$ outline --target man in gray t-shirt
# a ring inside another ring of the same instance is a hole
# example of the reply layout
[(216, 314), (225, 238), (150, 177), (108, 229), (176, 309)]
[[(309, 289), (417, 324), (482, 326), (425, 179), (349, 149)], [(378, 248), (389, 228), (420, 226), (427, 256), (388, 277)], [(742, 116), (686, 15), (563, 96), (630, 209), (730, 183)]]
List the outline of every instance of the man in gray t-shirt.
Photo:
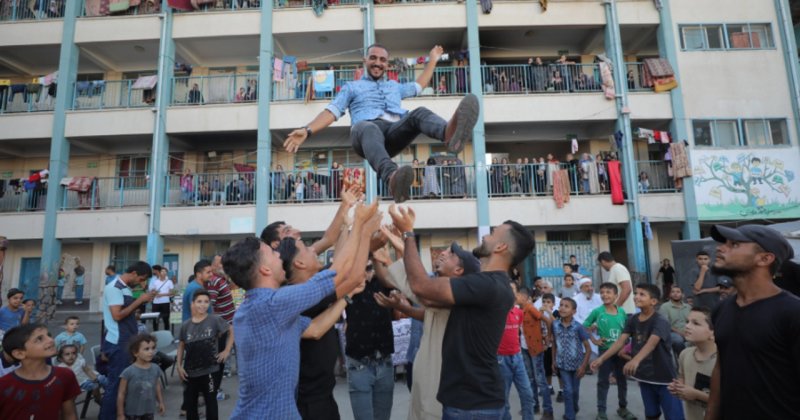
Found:
[(710, 256), (706, 251), (702, 250), (696, 254), (697, 268), (690, 271), (688, 282), (691, 288), (686, 293), (694, 296), (694, 301), (692, 306), (699, 307), (705, 307), (712, 311), (719, 304), (720, 298), (720, 289), (718, 285), (719, 280), (716, 275), (712, 274), (709, 269), (710, 267)]
[(151, 363), (149, 368), (145, 369), (132, 364), (121, 373), (120, 378), (126, 380), (126, 394), (124, 408), (124, 414), (127, 416), (136, 416), (155, 415), (157, 407), (156, 389), (159, 385), (159, 377), (161, 373), (160, 368), (155, 363)]

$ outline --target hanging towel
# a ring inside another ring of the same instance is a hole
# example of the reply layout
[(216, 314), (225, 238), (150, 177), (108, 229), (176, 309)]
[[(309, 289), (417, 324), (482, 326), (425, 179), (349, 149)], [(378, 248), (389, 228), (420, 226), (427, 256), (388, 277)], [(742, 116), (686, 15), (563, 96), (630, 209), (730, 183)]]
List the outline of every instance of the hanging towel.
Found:
[(637, 138), (645, 138), (648, 140), (648, 144), (652, 144), (656, 143), (655, 132), (652, 130), (642, 128), (638, 128), (636, 132)]
[(129, 0), (109, 0), (109, 12), (112, 13), (124, 12), (126, 10), (131, 6)]
[(624, 196), (621, 177), (620, 166), (620, 161), (614, 160), (607, 162), (611, 193), (612, 204), (617, 205), (624, 205)]
[(556, 204), (557, 208), (564, 208), (565, 203), (569, 202), (570, 196), (570, 187), (569, 174), (566, 169), (562, 169), (553, 171), (553, 198)]
[(692, 176), (692, 173), (686, 148), (683, 142), (679, 142), (670, 144), (670, 152), (672, 157), (673, 179), (679, 179)]
[(594, 161), (590, 161), (589, 170), (589, 178), (590, 194), (596, 194), (600, 192), (599, 176), (598, 171), (597, 165)]
[(578, 142), (576, 138), (572, 138), (571, 141), (571, 153), (574, 154), (578, 152), (579, 148)]
[(654, 137), (656, 141), (662, 143), (667, 144), (671, 143), (671, 138), (669, 132), (665, 131), (655, 131), (654, 133)]
[(615, 143), (617, 150), (622, 150), (622, 144), (624, 135), (623, 135), (622, 131), (617, 130), (614, 134), (614, 137)]
[(153, 75), (151, 76), (147, 76), (139, 77), (134, 83), (131, 89), (153, 89), (156, 85), (158, 80), (158, 76)]
[(273, 60), (273, 81), (282, 81), (283, 79), (283, 70), (284, 62), (281, 58), (275, 57)]
[(44, 76), (42, 84), (45, 86), (48, 86), (56, 82), (57, 80), (58, 75), (58, 71), (57, 71)]
[(647, 216), (646, 216), (642, 218), (642, 221), (644, 229), (644, 234), (646, 238), (649, 242), (653, 240), (653, 235), (651, 226), (649, 220)]
[(66, 186), (66, 189), (72, 191), (84, 192), (84, 193), (89, 191), (93, 182), (94, 182), (95, 177), (87, 177), (70, 177), (62, 178), (59, 184)]
[(612, 69), (609, 63), (603, 61), (599, 63), (600, 72), (601, 76), (603, 93), (607, 99), (614, 99), (616, 94), (615, 91), (615, 87), (612, 73)]

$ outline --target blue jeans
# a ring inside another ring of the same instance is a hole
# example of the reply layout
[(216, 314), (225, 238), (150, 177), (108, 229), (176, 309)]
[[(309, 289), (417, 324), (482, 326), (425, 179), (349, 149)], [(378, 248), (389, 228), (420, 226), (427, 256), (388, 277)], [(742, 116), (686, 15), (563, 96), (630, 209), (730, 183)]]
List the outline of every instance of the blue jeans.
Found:
[(553, 413), (552, 399), (546, 379), (544, 363), (544, 352), (531, 357), (532, 366), (535, 379), (534, 394), (534, 400), (535, 406), (538, 406), (538, 401), (537, 390), (541, 395), (542, 401), (543, 413)]
[(107, 371), (106, 375), (107, 383), (100, 410), (100, 420), (117, 420), (117, 404), (116, 404), (119, 382), (119, 377), (123, 370), (131, 364), (131, 357), (127, 350), (120, 347), (105, 340), (101, 349), (108, 359)]
[(660, 416), (663, 410), (665, 420), (684, 420), (684, 414), (682, 404), (680, 400), (668, 392), (667, 385), (658, 385), (641, 382), (639, 382), (640, 390), (645, 411), (645, 416), (649, 418), (656, 418)]
[[(598, 412), (605, 413), (607, 408), (607, 399), (608, 391), (610, 386), (609, 381), (609, 375), (613, 372), (617, 382), (619, 406), (622, 408), (627, 407), (627, 383), (626, 378), (623, 372), (625, 361), (615, 355), (608, 359), (600, 366), (598, 374), (597, 393), (597, 404)], [(602, 350), (599, 354), (603, 354)]]
[(504, 420), (511, 420), (509, 397), (512, 381), (517, 389), (521, 402), (523, 420), (533, 420), (533, 412), (534, 404), (533, 395), (521, 352), (508, 356), (498, 355), (497, 357), (500, 368), (500, 373), (503, 378), (505, 387), (505, 397)]
[(522, 349), (521, 352), (523, 360), (529, 381), (531, 385), (531, 388), (534, 401), (534, 410), (539, 407), (537, 386), (534, 373), (533, 366), (532, 357), (527, 349)]
[(56, 295), (56, 299), (57, 301), (61, 301), (63, 294), (64, 287), (62, 284), (61, 286), (57, 286)]
[(568, 371), (563, 369), (559, 369), (559, 373), (563, 384), (563, 392), (565, 411), (565, 418), (568, 420), (574, 420), (579, 409), (579, 400), (580, 380), (577, 376), (576, 371)]
[(76, 302), (82, 302), (83, 298), (84, 289), (84, 285), (80, 284), (75, 286), (75, 298)]
[(351, 403), (355, 420), (389, 420), (391, 415), (393, 401), (394, 379), (394, 370), (391, 358), (386, 358), (379, 360), (364, 359), (358, 360), (347, 357), (348, 384)]
[(467, 410), (444, 406), (443, 409), (443, 415), (442, 420), (499, 420), (503, 418), (505, 408), (502, 407), (494, 409), (487, 409)]

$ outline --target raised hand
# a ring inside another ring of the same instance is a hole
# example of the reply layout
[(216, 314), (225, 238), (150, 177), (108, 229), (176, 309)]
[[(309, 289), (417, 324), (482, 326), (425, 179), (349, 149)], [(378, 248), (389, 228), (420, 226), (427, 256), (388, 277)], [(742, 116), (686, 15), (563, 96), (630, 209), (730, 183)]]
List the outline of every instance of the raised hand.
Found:
[(444, 51), (441, 45), (435, 45), (431, 50), (429, 54), (430, 63), (431, 62), (438, 62), (438, 61), (441, 57), (443, 55)]
[(415, 213), (411, 207), (403, 207), (392, 204), (389, 209), (389, 213), (395, 226), (402, 232), (409, 232), (413, 230), (415, 219)]
[(378, 202), (376, 201), (370, 205), (360, 204), (356, 205), (355, 210), (355, 215), (354, 217), (356, 222), (367, 223), (377, 212), (378, 206)]
[(290, 153), (296, 153), (301, 145), (308, 138), (308, 134), (305, 128), (299, 128), (291, 132), (285, 140), (283, 145), (286, 151)]
[(388, 250), (385, 248), (381, 248), (373, 251), (373, 259), (377, 262), (381, 263), (387, 266), (391, 265), (392, 263)]
[(375, 231), (370, 238), (370, 252), (374, 253), (385, 246), (388, 241), (388, 237), (380, 229)]
[(341, 192), (342, 203), (350, 207), (354, 206), (358, 201), (362, 199), (363, 195), (360, 190), (358, 186), (351, 186), (350, 188)]

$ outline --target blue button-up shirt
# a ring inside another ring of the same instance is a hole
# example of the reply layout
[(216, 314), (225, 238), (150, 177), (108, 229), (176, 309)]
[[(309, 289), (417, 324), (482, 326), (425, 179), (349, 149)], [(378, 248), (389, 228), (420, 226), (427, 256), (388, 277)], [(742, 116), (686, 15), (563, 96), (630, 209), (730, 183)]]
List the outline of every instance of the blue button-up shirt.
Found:
[(262, 288), (248, 290), (234, 317), (233, 326), (239, 366), (239, 398), (231, 418), (244, 420), (257, 419), (300, 419), (295, 399), (295, 392), (298, 384), (301, 335), (311, 322), (310, 318), (299, 316), (302, 312), (316, 304), (334, 291), (334, 279), (336, 272), (332, 270), (323, 270), (304, 284), (282, 287), (278, 289)]
[(398, 116), (402, 116), (409, 112), (401, 107), (401, 99), (413, 97), (419, 94), (422, 88), (417, 82), (400, 83), (396, 81), (384, 79), (375, 80), (365, 73), (360, 80), (348, 82), (326, 108), (337, 120), (350, 108), (352, 125), (361, 121), (377, 119), (387, 113)]

